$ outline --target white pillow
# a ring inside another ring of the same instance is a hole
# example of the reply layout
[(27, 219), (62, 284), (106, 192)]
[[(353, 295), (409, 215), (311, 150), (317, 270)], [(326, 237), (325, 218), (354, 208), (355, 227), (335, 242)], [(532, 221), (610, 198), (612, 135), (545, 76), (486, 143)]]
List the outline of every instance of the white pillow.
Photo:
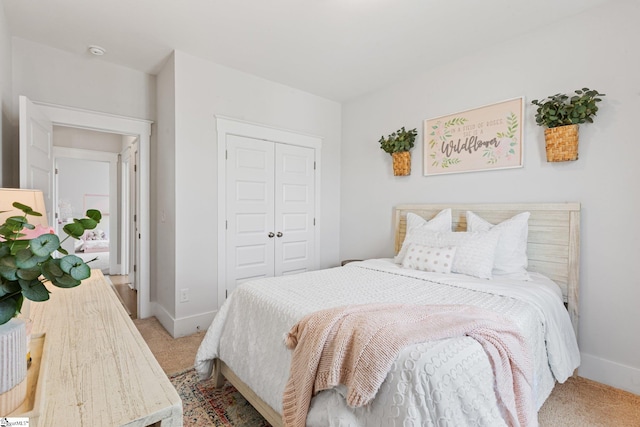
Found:
[[(448, 247), (452, 246), (456, 247), (456, 251), (451, 272), (470, 275), (481, 278), (492, 278), (492, 271), (494, 263), (494, 257), (499, 236), (499, 233), (479, 232), (437, 232), (428, 230), (424, 230), (420, 233), (411, 235), (409, 240), (405, 239), (405, 243), (407, 248), (413, 243), (433, 247)], [(400, 262), (404, 261), (404, 257)]]
[(408, 212), (406, 219), (406, 230), (405, 239), (401, 248), (394, 261), (399, 264), (401, 264), (410, 242), (413, 237), (418, 235), (424, 231), (451, 231), (452, 225), (452, 216), (451, 209), (449, 208), (441, 211), (428, 221), (418, 215)]
[(499, 235), (498, 245), (496, 249), (495, 260), (493, 274), (503, 276), (518, 280), (531, 280), (527, 270), (528, 262), (527, 251), (528, 229), (528, 220), (530, 216), (530, 212), (524, 212), (519, 214), (496, 225), (491, 224), (471, 211), (466, 211), (467, 231), (474, 231), (494, 233)]
[(447, 247), (437, 248), (411, 243), (408, 248), (406, 255), (402, 262), (403, 267), (417, 270), (447, 274), (451, 272), (456, 251), (456, 247)]

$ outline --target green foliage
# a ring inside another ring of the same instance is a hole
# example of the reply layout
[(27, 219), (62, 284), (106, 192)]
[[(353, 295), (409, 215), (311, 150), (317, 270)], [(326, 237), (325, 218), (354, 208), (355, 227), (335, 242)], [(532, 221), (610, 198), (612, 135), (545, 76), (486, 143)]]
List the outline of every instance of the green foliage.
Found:
[(518, 127), (518, 123), (517, 116), (512, 111), (507, 118), (507, 132), (497, 132), (496, 135), (499, 138), (514, 138), (516, 134), (516, 131)]
[(455, 117), (446, 122), (445, 121), (444, 127), (447, 128), (454, 126), (459, 126), (464, 125), (464, 124), (467, 120), (466, 118), (462, 117)]
[(401, 129), (391, 134), (385, 139), (383, 135), (379, 141), (381, 149), (387, 153), (391, 154), (397, 152), (410, 151), (414, 146), (414, 142), (417, 135), (417, 129), (406, 131), (404, 126)]
[(576, 95), (571, 96), (563, 94), (557, 94), (539, 101), (533, 99), (532, 104), (538, 106), (536, 114), (536, 123), (541, 126), (545, 126), (549, 128), (574, 124), (591, 123), (598, 110), (597, 103), (602, 101), (601, 97), (606, 95), (595, 90), (591, 90), (587, 88), (574, 91)]
[[(74, 255), (70, 255), (59, 245), (70, 237), (77, 239), (88, 229), (94, 229), (103, 217), (98, 210), (88, 210), (86, 214), (87, 218), (77, 219), (63, 228), (67, 235), (63, 241), (55, 234), (43, 234), (31, 240), (20, 239), (26, 235), (20, 232), (25, 229), (34, 230), (34, 226), (28, 223), (27, 216), (43, 216), (31, 208), (16, 202), (12, 205), (23, 212), (25, 216), (15, 216), (6, 219), (4, 224), (0, 225), (0, 325), (6, 323), (20, 312), (24, 298), (34, 301), (45, 301), (49, 299), (49, 292), (43, 283), (49, 281), (56, 286), (66, 288), (78, 286), (82, 281), (90, 276), (90, 269), (82, 259)], [(52, 258), (55, 251), (65, 255), (61, 258)]]

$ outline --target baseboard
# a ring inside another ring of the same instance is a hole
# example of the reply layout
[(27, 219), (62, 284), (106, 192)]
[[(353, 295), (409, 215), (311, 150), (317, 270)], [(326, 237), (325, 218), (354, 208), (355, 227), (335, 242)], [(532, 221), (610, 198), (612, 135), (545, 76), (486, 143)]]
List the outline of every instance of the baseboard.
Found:
[(152, 311), (157, 319), (173, 338), (178, 338), (190, 335), (203, 330), (206, 330), (212, 322), (217, 312), (218, 311), (213, 311), (209, 312), (177, 319), (168, 313), (165, 308), (155, 302), (152, 306)]
[(632, 367), (584, 353), (581, 353), (581, 364), (578, 370), (578, 375), (604, 384), (636, 394), (640, 395), (640, 369)]
[(173, 337), (175, 337), (174, 332), (174, 328), (175, 320), (172, 315), (167, 312), (165, 308), (156, 302), (152, 302), (150, 307), (152, 315), (156, 317), (160, 323), (167, 331)]
[(177, 338), (190, 335), (200, 331), (206, 330), (212, 322), (218, 310), (176, 319), (175, 318), (174, 329), (175, 334), (172, 337)]

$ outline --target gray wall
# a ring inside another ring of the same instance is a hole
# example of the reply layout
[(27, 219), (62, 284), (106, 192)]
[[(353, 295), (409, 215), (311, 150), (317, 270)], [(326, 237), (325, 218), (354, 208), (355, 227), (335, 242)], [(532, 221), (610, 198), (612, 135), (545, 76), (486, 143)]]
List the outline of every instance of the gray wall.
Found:
[[(314, 95), (244, 73), (177, 51), (159, 75), (159, 106), (175, 104), (175, 128), (171, 130), (165, 122), (159, 135), (159, 146), (167, 149), (158, 163), (158, 172), (175, 178), (175, 201), (167, 194), (158, 205), (158, 211), (167, 213), (167, 222), (158, 221), (158, 234), (166, 235), (169, 241), (175, 238), (175, 272), (168, 271), (160, 276), (162, 294), (158, 299), (167, 315), (158, 314), (163, 325), (176, 336), (185, 335), (208, 325), (217, 309), (217, 198), (217, 150), (215, 116), (219, 115), (274, 127), (315, 135), (322, 137), (321, 210), (319, 221), (321, 225), (320, 267), (336, 266), (339, 261), (339, 208), (341, 104)], [(189, 288), (190, 302), (178, 303), (177, 293), (183, 288)], [(174, 76), (173, 88), (168, 78), (163, 77), (165, 73)], [(171, 112), (165, 112), (160, 119), (171, 118)], [(174, 290), (172, 295), (164, 295), (165, 288)], [(171, 263), (158, 268), (171, 269)], [(194, 227), (193, 218), (200, 220)]]
[[(640, 318), (637, 311), (640, 298), (640, 228), (632, 217), (640, 207), (640, 169), (637, 164), (640, 152), (637, 136), (637, 117), (640, 110), (640, 58), (638, 54), (640, 3), (626, 1), (595, 9), (516, 39), (505, 36), (504, 43), (483, 50), (347, 104), (343, 106), (341, 245), (341, 258), (361, 258), (389, 256), (393, 253), (391, 214), (393, 205), (414, 202), (460, 203), (467, 202), (553, 202), (576, 201), (582, 203), (582, 244), (579, 342), (582, 354), (581, 375), (640, 394)], [(518, 169), (422, 177), (422, 120), (461, 111), (520, 96), (525, 96), (524, 168)], [(536, 126), (531, 100), (560, 92), (569, 92), (585, 86), (607, 93), (594, 124), (580, 126), (580, 158), (577, 162), (549, 163), (545, 161), (543, 128)], [(378, 139), (402, 126), (419, 129), (410, 177), (392, 177), (391, 157), (379, 148)]]
[(18, 38), (13, 38), (13, 93), (16, 112), (19, 94), (36, 101), (76, 107), (90, 110), (143, 119), (155, 120), (156, 94), (156, 77), (151, 75), (103, 61), (89, 54), (78, 55)]
[[(169, 318), (175, 319), (176, 283), (176, 178), (175, 162), (176, 142), (176, 129), (175, 118), (176, 114), (175, 91), (175, 65), (174, 55), (171, 56), (157, 77), (158, 117), (158, 125), (157, 146), (155, 163), (156, 167), (155, 184), (161, 191), (157, 192), (157, 199), (158, 220), (155, 224), (155, 230), (152, 234), (156, 240), (157, 244), (152, 243), (157, 259), (162, 261), (155, 265), (156, 276), (155, 299)], [(165, 328), (173, 333), (173, 321), (165, 321)]]
[[(97, 161), (69, 158), (57, 158), (57, 166), (59, 170), (58, 179), (58, 202), (70, 205), (72, 209), (71, 218), (84, 218), (86, 210), (90, 207), (85, 206), (84, 195), (109, 195), (110, 190), (109, 185), (109, 163)], [(103, 221), (99, 224), (98, 229), (104, 230), (108, 237), (110, 236), (109, 223), (109, 218), (105, 217)]]

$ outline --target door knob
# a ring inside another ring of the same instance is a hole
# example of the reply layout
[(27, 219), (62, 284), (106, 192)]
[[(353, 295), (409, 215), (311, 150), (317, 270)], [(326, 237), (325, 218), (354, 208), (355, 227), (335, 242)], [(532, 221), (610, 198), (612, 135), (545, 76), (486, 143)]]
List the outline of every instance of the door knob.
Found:
[(272, 238), (276, 235), (272, 232), (269, 232), (268, 235), (269, 238)]
[(283, 236), (283, 233), (281, 232), (279, 232), (275, 235), (279, 238)]

